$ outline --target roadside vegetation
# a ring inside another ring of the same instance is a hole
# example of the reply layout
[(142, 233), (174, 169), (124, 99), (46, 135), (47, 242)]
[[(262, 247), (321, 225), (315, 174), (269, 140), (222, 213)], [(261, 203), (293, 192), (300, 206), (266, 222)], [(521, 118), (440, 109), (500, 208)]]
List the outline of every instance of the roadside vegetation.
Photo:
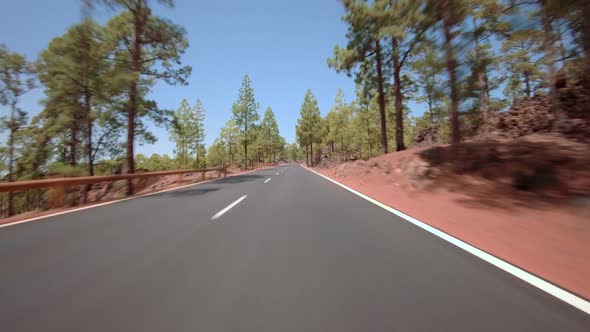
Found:
[[(537, 104), (550, 104), (548, 128), (536, 128), (524, 119), (510, 119), (533, 132), (544, 130), (557, 133), (567, 132), (572, 125), (571, 118), (589, 118), (589, 104), (582, 99), (589, 94), (590, 52), (589, 3), (584, 1), (541, 0), (537, 1), (495, 0), (393, 1), (387, 0), (367, 1), (341, 0), (345, 13), (342, 19), (348, 26), (347, 45), (336, 45), (333, 56), (326, 61), (330, 67), (354, 77), (357, 87), (355, 96), (345, 96), (338, 90), (333, 106), (324, 117), (319, 117), (311, 90), (307, 92), (301, 110), (297, 130), (297, 138), (300, 148), (299, 156), (313, 166), (326, 159), (335, 162), (368, 158), (413, 146), (447, 143), (457, 144), (474, 139), (492, 138), (504, 128), (493, 128), (501, 114), (513, 104), (536, 113), (536, 108), (524, 103), (526, 98), (536, 98)], [(426, 110), (420, 117), (411, 112), (418, 105)]]
[[(153, 14), (152, 6), (173, 6), (173, 1), (119, 0), (81, 1), (84, 16), (81, 22), (69, 28), (65, 34), (52, 39), (36, 59), (32, 60), (12, 51), (5, 45), (0, 45), (0, 103), (11, 111), (1, 117), (2, 135), (6, 135), (8, 141), (0, 143), (0, 177), (5, 181), (31, 180), (52, 177), (117, 174), (190, 168), (223, 167), (228, 166), (245, 168), (286, 158), (286, 142), (279, 134), (276, 118), (270, 106), (264, 113), (261, 121), (250, 78), (246, 75), (233, 108), (232, 116), (212, 146), (207, 149), (204, 144), (205, 135), (204, 124), (206, 109), (205, 104), (195, 96), (182, 101), (177, 110), (164, 109), (148, 96), (158, 81), (173, 85), (186, 85), (192, 68), (182, 64), (182, 57), (189, 44), (184, 29), (173, 22)], [(46, 209), (51, 190), (35, 190), (21, 193), (0, 193), (0, 216), (4, 217), (34, 209)], [(135, 146), (154, 143), (158, 139), (148, 128), (148, 122), (166, 128), (176, 147), (172, 156), (155, 154), (148, 156), (136, 153)], [(42, 112), (31, 117), (21, 106), (22, 97), (35, 88), (43, 88), (45, 95)], [(101, 8), (109, 8), (114, 15), (103, 26), (92, 19), (92, 12)], [(88, 187), (74, 197), (70, 205), (86, 202), (92, 188)], [(127, 194), (135, 193), (132, 180), (125, 184)]]

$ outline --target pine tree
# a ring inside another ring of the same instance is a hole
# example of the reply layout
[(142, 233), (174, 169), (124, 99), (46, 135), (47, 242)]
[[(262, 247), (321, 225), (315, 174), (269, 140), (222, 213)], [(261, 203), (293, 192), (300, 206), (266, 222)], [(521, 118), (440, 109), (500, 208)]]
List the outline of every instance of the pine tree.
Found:
[(181, 168), (187, 167), (189, 162), (190, 130), (189, 126), (191, 126), (190, 119), (191, 111), (190, 106), (187, 100), (183, 99), (179, 108), (174, 112), (173, 119), (171, 122), (170, 139), (174, 141), (176, 145), (175, 155), (176, 154)]
[(202, 161), (206, 161), (206, 156), (204, 152), (203, 152), (205, 148), (203, 144), (205, 137), (204, 123), (205, 117), (205, 111), (204, 107), (198, 98), (195, 104), (191, 111), (190, 116), (190, 140), (191, 144), (190, 146), (192, 151), (195, 156), (196, 164), (200, 166)]
[(385, 90), (386, 74), (384, 71), (386, 61), (382, 44), (381, 39), (378, 33), (378, 27), (375, 17), (370, 15), (371, 11), (366, 1), (350, 0), (341, 0), (346, 12), (343, 19), (348, 25), (348, 31), (347, 35), (348, 43), (346, 48), (335, 47), (334, 52), (334, 58), (328, 59), (328, 65), (338, 71), (344, 71), (351, 76), (354, 71), (357, 83), (366, 80), (375, 81), (379, 107), (380, 117), (381, 138), (380, 140), (382, 153), (388, 153), (387, 124)]
[(411, 66), (415, 76), (415, 81), (422, 94), (417, 97), (416, 101), (426, 103), (427, 107), (428, 116), (432, 123), (437, 123), (443, 119), (443, 101), (445, 97), (444, 89), (444, 79), (442, 76), (444, 72), (444, 65), (439, 59), (438, 54), (434, 46), (434, 43), (430, 41), (425, 41), (419, 48)]
[(207, 157), (207, 162), (210, 166), (215, 167), (223, 167), (226, 165), (227, 155), (227, 151), (226, 146), (223, 141), (217, 138), (213, 143), (208, 150)]
[(539, 59), (539, 55), (542, 49), (541, 41), (542, 33), (534, 29), (526, 29), (512, 32), (505, 40), (501, 48), (505, 53), (504, 59), (506, 64), (505, 69), (508, 73), (508, 81), (503, 94), (513, 98), (524, 96), (531, 97), (536, 90), (542, 87), (544, 82), (540, 68), (541, 64), (535, 58)]
[(395, 102), (395, 127), (396, 150), (400, 151), (405, 149), (404, 138), (404, 123), (403, 118), (404, 107), (403, 80), (402, 80), (404, 68), (409, 58), (415, 53), (416, 49), (421, 43), (426, 32), (432, 24), (433, 20), (428, 20), (424, 13), (420, 2), (411, 0), (379, 0), (374, 2), (370, 13), (374, 16), (377, 23), (379, 35), (387, 36), (390, 41), (390, 62), (392, 70), (393, 84), (393, 89), (392, 98)]
[(244, 154), (244, 166), (248, 169), (248, 144), (255, 140), (255, 128), (256, 124), (259, 119), (258, 108), (259, 106), (254, 97), (254, 92), (248, 75), (245, 75), (239, 93), (238, 99), (232, 106), (233, 118), (236, 124), (240, 129), (240, 133), (242, 141)]
[(300, 160), (301, 160), (301, 156), (299, 147), (296, 143), (292, 143), (286, 146), (286, 157), (289, 161), (296, 162)]
[(276, 162), (276, 155), (279, 150), (281, 146), (280, 142), (280, 138), (278, 124), (275, 117), (274, 113), (270, 107), (268, 107), (261, 122), (261, 137), (263, 140), (263, 149), (267, 159), (270, 162)]
[(465, 0), (440, 0), (442, 1), (430, 0), (430, 5), (429, 12), (442, 21), (442, 28), (444, 39), (444, 43), (446, 62), (446, 66), (449, 77), (450, 93), (450, 100), (449, 117), (451, 128), (453, 144), (458, 144), (461, 139), (461, 134), (459, 124), (459, 109), (460, 99), (459, 82), (457, 73), (458, 63), (456, 55), (456, 51), (455, 38), (458, 33), (457, 29), (463, 21), (465, 17), (467, 9)]
[(378, 117), (378, 113), (375, 101), (369, 97), (367, 91), (361, 87), (357, 87), (356, 93), (357, 97), (357, 109), (354, 124), (356, 129), (363, 128), (354, 132), (360, 135), (360, 140), (364, 146), (362, 149), (359, 149), (359, 153), (362, 157), (362, 150), (367, 150), (367, 157), (371, 157), (374, 155), (373, 151), (373, 147), (378, 145), (379, 140), (378, 133), (378, 125), (379, 121)]
[(204, 108), (199, 98), (192, 108), (185, 98), (173, 115), (171, 123), (170, 138), (176, 143), (176, 153), (181, 167), (188, 167), (191, 159), (191, 154), (195, 156), (195, 161), (196, 165), (201, 165), (204, 159), (203, 150), (203, 142), (205, 138), (204, 127)]
[(470, 0), (470, 12), (472, 29), (471, 33), (471, 37), (473, 41), (473, 49), (468, 56), (468, 63), (470, 62), (472, 74), (471, 80), (476, 82), (471, 82), (472, 88), (468, 89), (478, 94), (479, 111), (481, 114), (481, 119), (482, 123), (486, 123), (489, 116), (490, 106), (490, 67), (496, 63), (496, 59), (491, 51), (492, 45), (483, 39), (488, 39), (495, 34), (505, 34), (509, 26), (500, 20), (504, 11), (504, 7), (495, 0)]
[[(125, 108), (127, 117), (127, 127), (126, 160), (128, 173), (134, 173), (134, 144), (137, 133), (145, 130), (140, 118), (147, 115), (151, 116), (158, 120), (162, 120), (162, 113), (153, 101), (147, 101), (145, 97), (154, 83), (159, 79), (169, 84), (186, 84), (186, 80), (192, 69), (188, 66), (175, 68), (188, 45), (184, 29), (167, 20), (153, 15), (147, 0), (102, 0), (110, 5), (123, 10), (121, 14), (111, 19), (107, 25), (111, 37), (118, 42), (119, 49), (115, 57), (119, 68), (128, 72), (127, 87)], [(159, 3), (169, 7), (173, 6), (173, 0), (160, 0)], [(132, 182), (128, 181), (128, 195), (133, 193)]]
[(196, 157), (194, 161), (194, 168), (198, 169), (207, 168), (208, 162), (208, 152), (205, 146), (205, 145), (202, 144), (197, 147), (196, 153), (195, 151)]
[[(7, 177), (9, 182), (15, 181), (15, 173), (16, 151), (18, 143), (19, 130), (27, 123), (27, 113), (19, 107), (19, 98), (34, 88), (34, 83), (33, 66), (26, 59), (23, 55), (12, 52), (4, 45), (0, 43), (0, 105), (9, 105), (10, 113), (8, 116), (3, 116), (0, 120), (2, 129), (8, 129), (8, 172)], [(15, 214), (14, 205), (14, 198), (12, 192), (8, 192), (8, 216)]]
[[(65, 118), (64, 125), (60, 130), (70, 132), (71, 141), (70, 164), (77, 165), (77, 155), (78, 135), (81, 134), (84, 144), (83, 152), (88, 176), (94, 175), (94, 167), (95, 157), (104, 140), (105, 136), (99, 136), (104, 139), (93, 143), (95, 133), (95, 121), (103, 116), (103, 112), (113, 94), (117, 94), (116, 74), (113, 69), (112, 62), (108, 60), (108, 55), (113, 49), (113, 44), (106, 42), (105, 29), (89, 19), (85, 19), (82, 23), (71, 27), (65, 35), (53, 39), (46, 50), (42, 52), (37, 63), (39, 78), (46, 88), (45, 92), (48, 97), (45, 104), (49, 107), (43, 116), (53, 117), (57, 115), (51, 111), (51, 106), (58, 106), (59, 117)], [(85, 201), (90, 186), (86, 186), (83, 197)], [(44, 137), (48, 132), (44, 130), (39, 133)]]
[(306, 147), (307, 164), (313, 166), (314, 162), (314, 143), (319, 144), (321, 141), (322, 119), (317, 102), (317, 100), (310, 89), (308, 89), (305, 96), (300, 112), (300, 117), (297, 122), (296, 134), (300, 144)]
[(325, 141), (329, 142), (332, 148), (332, 152), (334, 152), (334, 145), (338, 143), (340, 159), (345, 161), (352, 150), (353, 131), (352, 122), (353, 111), (351, 105), (346, 104), (344, 100), (344, 95), (343, 90), (339, 89), (335, 98), (334, 105), (330, 111), (326, 116), (324, 123), (325, 129)]
[(233, 166), (236, 159), (237, 149), (238, 139), (239, 141), (240, 130), (235, 121), (231, 118), (221, 130), (220, 135), (220, 140), (223, 142), (227, 149), (228, 163), (231, 166)]

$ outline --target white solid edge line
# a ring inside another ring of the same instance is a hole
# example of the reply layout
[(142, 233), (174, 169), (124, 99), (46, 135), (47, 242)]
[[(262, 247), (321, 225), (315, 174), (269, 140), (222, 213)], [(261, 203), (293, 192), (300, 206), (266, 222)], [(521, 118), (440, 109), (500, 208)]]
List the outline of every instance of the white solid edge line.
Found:
[(304, 168), (351, 192), (384, 209), (423, 229), (464, 250), (495, 266), (530, 284), (563, 301), (590, 315), (590, 302), (519, 268), (458, 239), (406, 214), (380, 202), (330, 178), (320, 173), (306, 167), (302, 166)]
[(244, 195), (238, 199), (220, 211), (211, 218), (211, 220), (214, 220), (219, 218), (220, 217), (232, 208), (238, 204), (248, 196), (246, 195)]
[(269, 178), (265, 180), (264, 183), (268, 183), (271, 179), (272, 178)]
[(31, 218), (3, 224), (0, 224), (0, 228), (7, 227), (29, 222), (52, 217), (85, 210), (102, 206), (113, 204), (130, 200), (163, 193), (176, 190), (208, 183), (231, 177), (239, 176), (261, 170), (262, 169), (253, 170), (241, 173), (227, 176), (222, 178), (212, 179), (196, 183), (189, 184), (178, 187), (166, 189), (159, 191), (144, 194), (120, 199), (96, 204), (88, 206), (63, 211), (41, 216)]

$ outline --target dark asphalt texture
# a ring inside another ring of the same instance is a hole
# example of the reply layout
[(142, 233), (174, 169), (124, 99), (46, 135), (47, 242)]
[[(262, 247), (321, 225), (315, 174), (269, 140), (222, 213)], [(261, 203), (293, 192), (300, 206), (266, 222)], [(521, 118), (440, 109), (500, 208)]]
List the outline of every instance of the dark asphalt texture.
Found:
[[(590, 331), (590, 316), (308, 171), (296, 164), (255, 172), (182, 189), (8, 227), (0, 228), (0, 331), (12, 332), (23, 331), (246, 331), (250, 332), (277, 331), (536, 331)], [(249, 196), (214, 222), (210, 217), (243, 195)]]

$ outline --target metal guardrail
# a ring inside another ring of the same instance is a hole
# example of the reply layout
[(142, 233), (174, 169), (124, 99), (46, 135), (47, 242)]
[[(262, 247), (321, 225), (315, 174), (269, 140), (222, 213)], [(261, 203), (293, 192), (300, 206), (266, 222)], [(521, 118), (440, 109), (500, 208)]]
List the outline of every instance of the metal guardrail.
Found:
[(219, 172), (219, 177), (227, 176), (227, 168), (206, 168), (208, 169), (179, 170), (124, 174), (101, 176), (70, 177), (64, 178), (56, 178), (36, 180), (9, 182), (0, 182), (0, 192), (19, 192), (33, 189), (59, 187), (76, 186), (105, 182), (123, 180), (171, 175), (181, 174), (202, 173), (204, 178), (206, 172), (217, 171)]

